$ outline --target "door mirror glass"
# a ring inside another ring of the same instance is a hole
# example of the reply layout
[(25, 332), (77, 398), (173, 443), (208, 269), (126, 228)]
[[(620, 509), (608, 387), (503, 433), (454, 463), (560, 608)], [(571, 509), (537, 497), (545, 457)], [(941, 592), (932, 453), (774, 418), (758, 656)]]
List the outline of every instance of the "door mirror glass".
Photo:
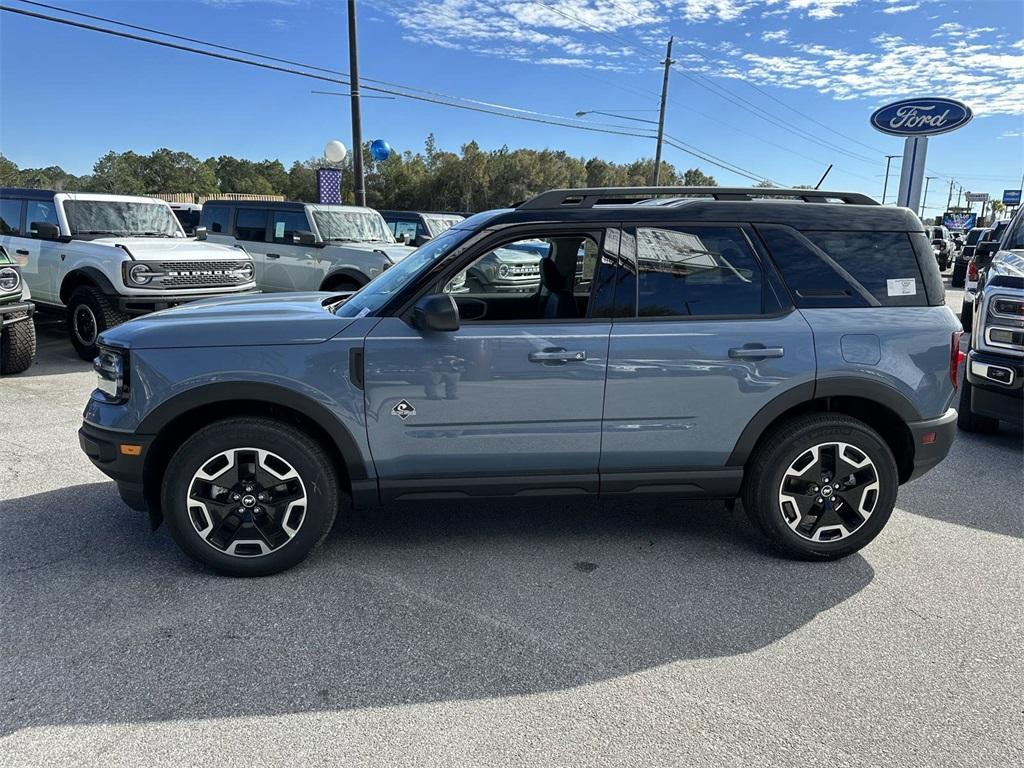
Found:
[(207, 240), (208, 232), (207, 227), (197, 227), (194, 231), (194, 235), (196, 240), (203, 241)]
[(33, 221), (30, 225), (30, 233), (32, 238), (51, 240), (56, 240), (60, 238), (60, 232), (59, 227), (51, 223), (45, 222)]
[(458, 310), (451, 296), (443, 293), (428, 295), (419, 300), (414, 309), (413, 317), (416, 327), (423, 331), (450, 332), (459, 330), (459, 315)]

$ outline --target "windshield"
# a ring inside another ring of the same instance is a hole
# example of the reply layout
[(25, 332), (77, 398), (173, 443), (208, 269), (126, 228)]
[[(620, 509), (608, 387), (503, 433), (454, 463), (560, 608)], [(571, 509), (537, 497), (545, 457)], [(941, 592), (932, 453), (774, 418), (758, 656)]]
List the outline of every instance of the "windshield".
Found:
[(107, 235), (165, 237), (184, 237), (178, 221), (167, 204), (115, 201), (85, 200), (65, 200), (63, 205), (71, 236)]
[(981, 228), (973, 228), (968, 234), (966, 242), (967, 245), (975, 245), (978, 241), (982, 234), (985, 230)]
[(394, 239), (381, 216), (374, 211), (352, 211), (315, 208), (312, 215), (324, 241), (342, 241), (395, 243)]
[(423, 214), (423, 219), (426, 224), (431, 236), (435, 237), (464, 220), (465, 217), (454, 215)]
[(378, 311), (394, 295), (416, 279), (467, 237), (469, 233), (463, 230), (450, 229), (439, 237), (432, 240), (378, 276), (343, 304), (339, 303), (331, 307), (336, 314), (343, 317), (366, 316)]
[(1018, 215), (1012, 231), (1007, 238), (1005, 250), (1017, 250), (1024, 249), (1024, 215)]

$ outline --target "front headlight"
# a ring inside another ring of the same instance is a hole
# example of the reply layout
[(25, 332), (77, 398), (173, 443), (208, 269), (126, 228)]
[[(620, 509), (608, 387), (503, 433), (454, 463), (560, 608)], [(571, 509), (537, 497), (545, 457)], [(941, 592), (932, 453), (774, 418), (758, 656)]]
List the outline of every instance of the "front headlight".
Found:
[(96, 389), (103, 393), (109, 402), (122, 402), (128, 399), (127, 351), (108, 347), (100, 347), (99, 355), (94, 359), (94, 367), (97, 377)]
[(21, 277), (19, 271), (11, 267), (4, 267), (0, 269), (0, 292), (7, 293), (12, 293), (18, 290), (21, 285)]
[(251, 262), (244, 264), (235, 271), (239, 279), (243, 282), (248, 282), (254, 279), (254, 267)]
[(133, 285), (146, 285), (152, 281), (159, 273), (153, 270), (150, 265), (143, 263), (137, 263), (125, 262), (126, 283)]

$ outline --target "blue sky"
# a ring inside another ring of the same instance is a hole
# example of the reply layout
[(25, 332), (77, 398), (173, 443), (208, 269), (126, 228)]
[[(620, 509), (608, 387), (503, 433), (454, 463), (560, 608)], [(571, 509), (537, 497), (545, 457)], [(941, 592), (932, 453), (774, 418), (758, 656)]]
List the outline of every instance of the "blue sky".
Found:
[[(601, 110), (654, 120), (661, 80), (660, 54), (670, 33), (676, 37), (666, 130), (682, 142), (781, 184), (815, 183), (830, 161), (836, 164), (825, 186), (881, 195), (884, 155), (902, 152), (902, 140), (877, 133), (867, 123), (873, 108), (901, 96), (940, 95), (963, 99), (977, 115), (965, 129), (932, 139), (929, 150), (929, 213), (944, 206), (950, 176), (975, 192), (1019, 187), (1024, 163), (1024, 4), (1013, 0), (509, 0), (362, 0), (360, 7), (361, 74), (407, 86), (571, 119), (578, 110)], [(0, 151), (23, 167), (56, 164), (83, 174), (109, 149), (145, 152), (164, 146), (205, 156), (223, 154), (290, 161), (315, 156), (332, 137), (351, 144), (347, 99), (310, 94), (311, 89), (342, 90), (339, 86), (173, 51), (4, 13), (0, 17)], [(346, 19), (343, 0), (48, 0), (55, 5), (347, 72)], [(447, 150), (474, 138), (484, 147), (550, 147), (621, 162), (653, 154), (653, 140), (524, 122), (398, 98), (364, 100), (364, 138), (385, 138), (398, 150), (420, 150), (428, 132)], [(701, 167), (725, 185), (750, 181), (668, 146), (664, 157), (679, 167)], [(585, 120), (631, 132), (648, 130), (645, 124), (592, 115)], [(54, 15), (52, 11), (10, 0), (11, 5)], [(899, 160), (888, 191), (893, 196)]]

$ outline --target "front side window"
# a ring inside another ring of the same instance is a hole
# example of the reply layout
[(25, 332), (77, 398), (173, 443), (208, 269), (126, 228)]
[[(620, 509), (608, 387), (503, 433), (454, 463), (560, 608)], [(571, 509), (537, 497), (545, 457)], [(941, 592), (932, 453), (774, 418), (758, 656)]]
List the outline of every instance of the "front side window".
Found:
[(28, 200), (26, 203), (26, 227), (31, 235), (32, 225), (36, 223), (45, 223), (59, 226), (55, 203), (51, 201), (44, 201)]
[(269, 211), (261, 209), (239, 209), (236, 218), (235, 230), (237, 239), (253, 242), (265, 242), (268, 216)]
[(20, 235), (22, 200), (2, 199), (0, 202), (0, 235)]
[(1024, 215), (1018, 214), (1010, 232), (1007, 236), (1005, 244), (1002, 247), (1003, 250), (1017, 250), (1024, 249)]
[(71, 235), (77, 237), (113, 235), (143, 237), (184, 237), (179, 222), (167, 204), (101, 200), (65, 200), (63, 206)]
[(410, 220), (396, 220), (390, 223), (390, 227), (396, 239), (401, 239), (404, 235), (410, 242), (415, 238), (417, 231), (417, 223)]
[(302, 231), (309, 231), (309, 225), (304, 211), (274, 211), (272, 222), (272, 238), (275, 243), (293, 244), (298, 233)]
[(230, 219), (231, 209), (224, 206), (212, 206), (204, 205), (201, 214), (201, 226), (205, 226), (209, 233), (213, 233), (226, 234), (230, 233)]
[(341, 242), (373, 242), (394, 243), (394, 238), (380, 214), (371, 210), (354, 210), (334, 209), (326, 207), (314, 207), (312, 211), (314, 220), (323, 240)]
[(637, 309), (639, 317), (666, 317), (756, 315), (762, 312), (762, 276), (760, 267), (749, 245), (739, 230), (724, 228), (640, 228), (636, 232), (637, 286)]

